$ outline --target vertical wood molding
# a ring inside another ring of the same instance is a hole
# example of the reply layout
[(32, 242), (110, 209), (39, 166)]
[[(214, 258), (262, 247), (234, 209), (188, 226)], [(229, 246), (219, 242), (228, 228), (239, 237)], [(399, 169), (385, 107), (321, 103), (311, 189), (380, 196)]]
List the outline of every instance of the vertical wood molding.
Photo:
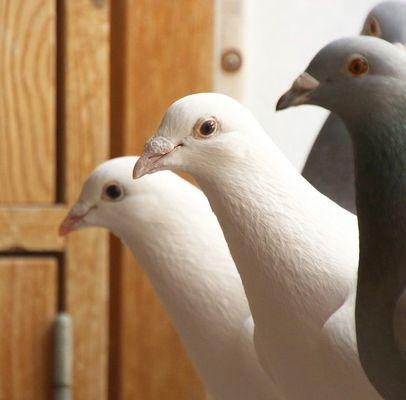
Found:
[[(247, 59), (246, 33), (247, 25), (246, 17), (247, 13), (248, 0), (215, 0), (216, 7), (215, 18), (215, 44), (214, 48), (215, 58), (213, 65), (214, 89), (217, 92), (226, 94), (240, 101), (244, 101), (245, 89), (245, 75)], [(231, 72), (225, 70), (222, 66), (222, 57), (229, 51), (236, 51), (241, 57), (242, 63), (239, 69)]]
[[(108, 158), (109, 150), (109, 1), (105, 0), (101, 6), (90, 0), (64, 0), (60, 9), (63, 39), (59, 50), (64, 62), (62, 70), (63, 76), (63, 109), (60, 113), (63, 119), (60, 129), (63, 139), (64, 159), (63, 168), (65, 201), (71, 204), (79, 194), (82, 185), (89, 174), (99, 163)], [(76, 400), (107, 400), (108, 362), (108, 236), (99, 230), (88, 230), (66, 237), (65, 278), (66, 308), (73, 318), (74, 344), (73, 395)]]
[(175, 100), (188, 94), (212, 90), (213, 36), (213, 4), (211, 0), (178, 0), (174, 2), (167, 2), (144, 0), (129, 0), (126, 15), (127, 20), (126, 37), (125, 81), (124, 94), (125, 98), (124, 151), (130, 154), (140, 154), (145, 141), (156, 129), (167, 107)]
[[(178, 98), (196, 92), (212, 90), (213, 52), (213, 19), (214, 5), (212, 0), (179, 0), (175, 2), (152, 0), (117, 0), (112, 3), (112, 80), (111, 84), (112, 136), (112, 152), (114, 156), (140, 154), (145, 141), (156, 129), (167, 107)], [(200, 400), (205, 398), (204, 389), (195, 374), (174, 330), (147, 279), (135, 262), (130, 252), (120, 245), (118, 240), (112, 239), (112, 250), (115, 255), (112, 265), (112, 297), (118, 300), (114, 305), (116, 312), (113, 323), (121, 325), (113, 329), (115, 374), (110, 392), (111, 399), (176, 400)]]

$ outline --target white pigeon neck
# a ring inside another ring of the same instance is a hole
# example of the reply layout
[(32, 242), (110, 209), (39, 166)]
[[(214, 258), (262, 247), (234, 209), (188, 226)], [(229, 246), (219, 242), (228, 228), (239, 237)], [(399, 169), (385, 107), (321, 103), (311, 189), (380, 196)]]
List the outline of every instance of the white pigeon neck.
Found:
[(117, 221), (118, 229), (115, 233), (123, 240), (137, 258), (150, 280), (182, 339), (193, 360), (200, 360), (197, 365), (204, 375), (216, 373), (209, 370), (217, 356), (216, 364), (222, 365), (222, 355), (236, 331), (243, 326), (243, 322), (250, 314), (239, 275), (228, 252), (219, 226), (202, 193), (196, 189), (185, 191), (182, 196), (173, 196), (169, 193), (159, 197), (156, 203), (153, 198), (149, 203), (144, 197), (142, 216), (130, 215), (123, 216), (122, 221)]
[[(342, 300), (342, 284), (347, 285), (350, 272), (347, 265), (335, 264), (329, 260), (336, 244), (338, 249), (343, 247), (340, 242), (354, 240), (354, 251), (349, 251), (349, 257), (357, 253), (356, 227), (355, 218), (319, 193), (299, 175), (272, 142), (264, 139), (260, 146), (251, 143), (234, 163), (228, 157), (226, 166), (218, 162), (216, 173), (204, 175), (195, 174), (195, 178), (209, 199), (211, 205), (218, 218), (244, 283), (256, 324), (269, 320), (269, 312), (280, 316), (280, 325), (294, 326), (296, 315), (302, 324), (319, 327)], [(346, 230), (350, 225), (356, 229), (352, 238)]]

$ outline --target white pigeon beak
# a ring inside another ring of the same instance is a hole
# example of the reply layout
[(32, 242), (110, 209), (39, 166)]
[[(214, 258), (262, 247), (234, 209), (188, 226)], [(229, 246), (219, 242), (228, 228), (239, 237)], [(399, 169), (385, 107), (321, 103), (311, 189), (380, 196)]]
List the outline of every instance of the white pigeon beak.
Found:
[(281, 96), (277, 103), (276, 108), (277, 111), (283, 110), (292, 106), (296, 106), (300, 105), (305, 104), (310, 100), (310, 93), (319, 87), (320, 82), (307, 72), (304, 72), (296, 79), (291, 87), (285, 94)]
[(178, 147), (182, 144), (176, 146), (169, 140), (162, 136), (158, 136), (150, 139), (145, 144), (143, 152), (141, 156), (136, 163), (133, 170), (133, 179), (137, 179), (147, 174), (152, 173), (158, 170), (160, 166), (159, 161)]
[(86, 205), (82, 202), (77, 202), (71, 209), (65, 218), (62, 222), (59, 227), (59, 236), (65, 236), (74, 231), (78, 230), (82, 227), (84, 218), (89, 212), (96, 207), (90, 207)]

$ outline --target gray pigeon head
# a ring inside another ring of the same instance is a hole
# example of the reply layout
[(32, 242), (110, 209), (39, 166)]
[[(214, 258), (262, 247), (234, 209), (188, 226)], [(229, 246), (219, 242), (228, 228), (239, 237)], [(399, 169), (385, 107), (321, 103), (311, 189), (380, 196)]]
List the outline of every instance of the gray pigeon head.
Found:
[(279, 99), (276, 110), (281, 110), (295, 105), (309, 104), (321, 106), (336, 113), (345, 119), (345, 112), (353, 114), (365, 112), (367, 107), (370, 113), (375, 108), (380, 109), (394, 100), (396, 92), (404, 98), (406, 91), (406, 50), (375, 37), (360, 36), (337, 40), (324, 47), (313, 59), (305, 72), (296, 79), (290, 90)]
[(380, 3), (371, 10), (366, 19), (361, 34), (381, 38), (392, 43), (406, 43), (406, 3), (395, 1), (387, 1)]

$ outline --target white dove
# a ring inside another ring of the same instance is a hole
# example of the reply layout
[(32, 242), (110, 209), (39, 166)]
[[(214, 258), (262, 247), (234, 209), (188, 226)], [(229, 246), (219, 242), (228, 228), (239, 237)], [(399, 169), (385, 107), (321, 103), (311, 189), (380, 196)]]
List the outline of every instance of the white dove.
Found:
[(185, 180), (170, 172), (164, 172), (136, 181), (131, 180), (131, 169), (138, 158), (132, 157), (122, 157), (107, 161), (94, 170), (84, 185), (79, 199), (61, 225), (60, 233), (65, 234), (84, 227), (103, 227), (109, 229), (129, 247), (148, 276), (177, 330), (190, 358), (211, 395), (220, 400), (276, 400), (275, 388), (261, 367), (257, 359), (253, 343), (253, 324), (243, 287), (218, 222), (202, 192)]
[(133, 172), (135, 178), (160, 169), (183, 170), (193, 176), (209, 199), (212, 208), (217, 216), (242, 279), (255, 324), (254, 342), (261, 364), (288, 400), (316, 400), (371, 400), (380, 398), (366, 377), (361, 367), (356, 349), (353, 307), (353, 297), (358, 259), (358, 232), (356, 218), (317, 191), (298, 173), (277, 148), (249, 111), (236, 101), (226, 96), (212, 93), (204, 93), (188, 96), (174, 103), (167, 111), (155, 137), (149, 140)]

